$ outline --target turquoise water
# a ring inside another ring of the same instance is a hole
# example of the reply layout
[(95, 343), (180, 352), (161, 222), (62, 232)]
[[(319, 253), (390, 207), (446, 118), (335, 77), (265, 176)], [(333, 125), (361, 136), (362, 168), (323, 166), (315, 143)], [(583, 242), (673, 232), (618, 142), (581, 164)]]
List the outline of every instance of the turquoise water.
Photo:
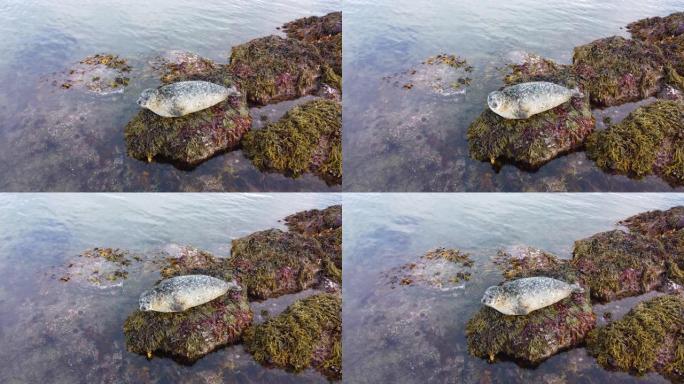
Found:
[[(554, 160), (533, 174), (508, 165), (498, 172), (491, 165), (470, 159), (468, 152), (466, 134), (468, 126), (484, 110), (487, 93), (502, 86), (500, 68), (517, 61), (526, 53), (533, 53), (564, 63), (571, 63), (573, 48), (600, 38), (616, 35), (627, 36), (625, 25), (641, 18), (666, 15), (684, 9), (682, 0), (566, 1), (542, 2), (536, 0), (484, 1), (471, 0), (418, 2), (408, 0), (390, 1), (350, 0), (345, 2), (344, 63), (345, 67), (344, 140), (345, 190), (382, 192), (461, 191), (670, 191), (670, 186), (653, 176), (640, 181), (603, 173), (582, 153), (576, 153)], [(440, 97), (414, 89), (409, 91), (385, 81), (383, 77), (406, 71), (418, 65), (426, 58), (441, 53), (451, 53), (466, 59), (474, 68), (471, 85), (462, 96)], [(634, 105), (607, 111), (616, 123)]]
[[(310, 174), (296, 181), (280, 175), (258, 172), (239, 150), (214, 158), (190, 172), (179, 170), (168, 164), (148, 164), (127, 157), (122, 129), (137, 111), (136, 100), (143, 89), (159, 85), (147, 66), (151, 59), (170, 50), (191, 51), (222, 63), (227, 63), (231, 47), (262, 36), (281, 33), (277, 28), (294, 19), (341, 10), (340, 0), (243, 1), (169, 1), (97, 0), (91, 1), (7, 0), (0, 4), (0, 100), (0, 160), (5, 165), (0, 173), (0, 190), (7, 191), (260, 191), (327, 191), (336, 190)], [(101, 96), (62, 89), (52, 84), (55, 77), (85, 57), (98, 53), (113, 53), (128, 59), (133, 68), (131, 83), (122, 94)]]
[[(165, 358), (146, 359), (126, 351), (122, 326), (127, 316), (136, 309), (139, 295), (159, 278), (157, 274), (132, 274), (121, 287), (102, 289), (82, 286), (74, 282), (60, 282), (59, 277), (69, 260), (87, 249), (95, 247), (115, 247), (142, 253), (157, 251), (169, 244), (189, 245), (212, 252), (219, 256), (230, 256), (230, 240), (269, 228), (284, 228), (279, 220), (298, 211), (325, 207), (342, 202), (337, 194), (232, 194), (226, 195), (204, 194), (0, 194), (0, 225), (3, 229), (0, 244), (0, 339), (0, 383), (48, 382), (53, 383), (147, 382), (156, 383), (252, 382), (319, 383), (328, 381), (321, 375), (311, 370), (298, 374), (262, 367), (240, 346), (228, 347), (206, 356), (190, 367)], [(273, 300), (282, 310), (289, 297)], [(258, 305), (271, 309), (269, 301)]]
[[(534, 369), (521, 367), (512, 362), (499, 362), (492, 364), (468, 354), (464, 330), (466, 322), (480, 307), (480, 299), (485, 289), (503, 280), (491, 261), (497, 250), (518, 245), (527, 245), (543, 249), (564, 258), (570, 258), (574, 241), (615, 228), (618, 221), (647, 210), (668, 208), (684, 204), (684, 196), (677, 194), (370, 194), (351, 194), (344, 197), (344, 297), (343, 318), (344, 378), (353, 383), (470, 383), (481, 382), (504, 383), (557, 382), (588, 383), (669, 382), (655, 374), (639, 378), (602, 369), (582, 348), (559, 353)], [(460, 290), (444, 292), (414, 286), (391, 289), (384, 274), (399, 266), (414, 261), (428, 250), (438, 247), (457, 248), (469, 253), (475, 262), (472, 279)]]

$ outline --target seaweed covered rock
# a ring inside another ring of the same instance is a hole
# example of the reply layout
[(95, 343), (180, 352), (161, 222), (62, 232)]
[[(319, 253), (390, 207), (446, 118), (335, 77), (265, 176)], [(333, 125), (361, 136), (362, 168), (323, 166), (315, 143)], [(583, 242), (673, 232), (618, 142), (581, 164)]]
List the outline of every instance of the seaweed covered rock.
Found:
[[(511, 316), (505, 315), (492, 308), (484, 306), (466, 324), (466, 332), (469, 352), (474, 355), (492, 361), (499, 355), (526, 363), (536, 365), (562, 350), (581, 344), (585, 336), (595, 327), (596, 319), (588, 293), (576, 293), (550, 306), (532, 312), (523, 316)], [(497, 262), (508, 280), (525, 277), (542, 276), (561, 279), (571, 284), (577, 281), (575, 271), (567, 261), (558, 259), (554, 256), (540, 250), (528, 247), (519, 247), (508, 253), (502, 252), (497, 256)], [(529, 266), (534, 269), (525, 270), (522, 266)]]
[(469, 76), (473, 69), (466, 60), (453, 54), (444, 53), (429, 57), (420, 64), (400, 73), (389, 76), (386, 76), (382, 79), (391, 83), (395, 86), (399, 86), (406, 90), (417, 90), (424, 94), (444, 96), (446, 97), (465, 94), (467, 87), (471, 85), (472, 80)]
[(253, 315), (245, 293), (232, 290), (224, 295), (205, 304), (191, 308), (183, 312), (167, 313), (137, 310), (127, 318), (124, 324), (124, 331), (127, 349), (131, 352), (145, 355), (150, 357), (155, 353), (170, 357), (183, 362), (193, 362), (220, 347), (240, 342), (243, 331), (251, 324)]
[(388, 275), (390, 285), (395, 288), (397, 285), (406, 286), (412, 286), (414, 285), (434, 288), (445, 291), (461, 288), (464, 282), (470, 280), (471, 276), (470, 269), (474, 264), (469, 255), (456, 249), (438, 248), (429, 251), (423, 255), (415, 262), (408, 263), (392, 270)]
[(590, 95), (592, 104), (601, 107), (608, 107), (641, 100), (651, 96), (655, 96), (661, 86), (665, 76), (664, 67), (664, 58), (661, 50), (655, 45), (636, 40), (631, 40), (615, 36), (607, 38), (600, 39), (586, 45), (575, 48), (573, 58), (573, 66), (586, 92)]
[(279, 296), (285, 294), (298, 292), (313, 286), (319, 281), (320, 273), (323, 267), (322, 262), (325, 257), (321, 246), (315, 239), (291, 232), (286, 232), (276, 229), (272, 229), (255, 233), (245, 237), (233, 240), (229, 266), (234, 270), (236, 275), (251, 299), (261, 300)]
[(341, 338), (342, 326), (341, 317), (342, 301), (340, 295), (320, 294), (294, 303), (279, 315), (268, 320), (264, 324), (255, 325), (246, 330), (244, 334), (244, 342), (247, 349), (258, 362), (266, 365), (279, 367), (297, 372), (312, 367), (324, 374), (329, 380), (342, 380), (342, 343)]
[(198, 76), (202, 77), (209, 76), (221, 66), (212, 61), (191, 52), (174, 50), (165, 53), (153, 59), (150, 63), (152, 67), (159, 75), (162, 82), (166, 84), (171, 83)]
[(635, 177), (642, 177), (647, 175), (656, 174), (674, 186), (684, 185), (684, 103), (674, 101), (660, 100), (651, 104), (638, 108), (620, 123), (611, 126), (605, 130), (596, 132), (587, 140), (587, 154), (602, 169)]
[(684, 299), (680, 296), (662, 296), (638, 304), (626, 315), (622, 319), (615, 321), (604, 327), (598, 328), (592, 331), (587, 338), (587, 349), (590, 354), (596, 357), (599, 364), (607, 368), (620, 370), (638, 374), (642, 374), (652, 371), (656, 371), (676, 382), (684, 381)]
[[(470, 155), (477, 160), (490, 162), (494, 165), (497, 161), (514, 163), (526, 168), (535, 169), (561, 155), (575, 150), (581, 147), (586, 137), (594, 130), (595, 122), (587, 95), (583, 98), (574, 97), (569, 101), (551, 110), (535, 115), (523, 120), (507, 120), (487, 108), (470, 126), (467, 133)], [(532, 56), (522, 64), (512, 65), (510, 74), (504, 78), (506, 86), (533, 81), (546, 81), (556, 83), (572, 89), (578, 84), (571, 67), (566, 65), (560, 65), (543, 58)]]
[(326, 65), (335, 73), (331, 74), (324, 74), (324, 82), (340, 90), (341, 90), (342, 62), (342, 12), (333, 12), (321, 17), (315, 16), (300, 19), (284, 24), (283, 29), (289, 38), (296, 39), (315, 45), (318, 49)]
[(320, 244), (325, 255), (324, 264), (325, 276), (338, 284), (342, 283), (342, 205), (335, 205), (322, 210), (317, 209), (296, 213), (285, 218), (285, 222), (289, 229), (291, 231), (315, 238)]
[(64, 273), (59, 279), (64, 282), (75, 282), (87, 286), (94, 286), (100, 288), (108, 288), (119, 286), (128, 276), (128, 267), (133, 263), (140, 260), (138, 256), (135, 256), (124, 250), (108, 248), (93, 248), (84, 251), (69, 261), (68, 265), (65, 269)]
[(280, 172), (295, 178), (309, 171), (318, 175), (330, 184), (340, 184), (342, 176), (342, 146), (341, 142), (342, 110), (340, 103), (329, 100), (315, 100), (293, 108), (280, 121), (268, 125), (265, 129), (252, 131), (245, 135), (242, 145), (245, 153), (259, 169)]
[(629, 24), (627, 27), (633, 38), (639, 40), (655, 44), (659, 46), (663, 52), (669, 64), (673, 66), (679, 73), (684, 74), (684, 12), (678, 12), (665, 17), (655, 17), (643, 19)]
[(169, 278), (177, 276), (197, 274), (210, 276), (226, 280), (232, 280), (233, 276), (233, 272), (230, 267), (228, 259), (216, 257), (210, 253), (193, 247), (184, 246), (178, 248), (173, 256), (166, 259), (166, 265), (161, 269), (160, 273), (163, 278)]
[(63, 89), (79, 89), (103, 95), (114, 93), (123, 92), (124, 88), (128, 85), (130, 79), (128, 75), (132, 68), (128, 64), (127, 60), (113, 54), (96, 54), (85, 58), (69, 69), (67, 73), (59, 75), (64, 78), (55, 81), (55, 84), (59, 84)]
[(318, 81), (321, 75), (321, 67), (323, 60), (315, 46), (295, 39), (288, 39), (277, 36), (262, 37), (232, 48), (229, 70), (235, 77), (241, 89), (246, 95), (249, 102), (260, 105), (264, 105), (280, 101), (295, 99), (315, 92), (318, 88)]
[[(251, 119), (246, 101), (244, 96), (230, 96), (224, 101), (204, 110), (176, 118), (162, 117), (147, 109), (143, 109), (125, 126), (125, 136), (127, 151), (130, 156), (143, 161), (157, 160), (170, 162), (180, 167), (193, 167), (219, 153), (233, 149), (238, 145), (243, 136), (251, 128)], [(173, 74), (175, 81), (202, 80), (230, 87), (235, 83), (222, 67), (210, 73), (199, 75), (194, 73), (181, 76), (178, 72)]]
[(575, 242), (572, 262), (580, 274), (582, 283), (590, 288), (591, 296), (598, 301), (606, 302), (626, 297), (639, 295), (655, 289), (663, 283), (663, 276), (666, 271), (666, 262), (667, 256), (661, 243), (639, 234), (614, 230), (597, 234), (585, 239)]

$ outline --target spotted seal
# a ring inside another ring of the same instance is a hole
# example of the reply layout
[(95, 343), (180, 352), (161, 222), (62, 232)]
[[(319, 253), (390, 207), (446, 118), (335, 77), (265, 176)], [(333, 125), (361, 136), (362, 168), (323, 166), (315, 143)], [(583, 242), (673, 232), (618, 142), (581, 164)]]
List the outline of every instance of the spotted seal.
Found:
[(140, 97), (137, 101), (138, 106), (149, 109), (160, 116), (167, 117), (179, 117), (211, 107), (225, 100), (230, 96), (236, 96), (240, 94), (234, 86), (229, 88), (216, 84), (204, 81), (182, 81), (163, 86), (157, 89), (147, 89), (142, 92)]
[(145, 311), (168, 312), (181, 312), (193, 307), (206, 303), (218, 297), (223, 295), (230, 290), (242, 290), (235, 282), (227, 282), (220, 279), (204, 275), (185, 275), (171, 278), (162, 281), (155, 287), (143, 293), (140, 297), (140, 310)]
[(490, 93), (487, 100), (489, 108), (497, 114), (507, 119), (526, 119), (532, 116), (554, 108), (568, 101), (573, 97), (583, 95), (578, 88), (570, 89), (555, 83), (541, 82), (533, 82), (523, 83), (507, 87), (500, 91), (495, 91)]
[(526, 315), (534, 311), (551, 305), (559, 301), (564, 299), (574, 292), (583, 292), (584, 290), (577, 284), (571, 284), (555, 279), (547, 277), (529, 277), (506, 282), (500, 286), (494, 286), (490, 287), (486, 290), (481, 302), (485, 305), (489, 306), (506, 315)]

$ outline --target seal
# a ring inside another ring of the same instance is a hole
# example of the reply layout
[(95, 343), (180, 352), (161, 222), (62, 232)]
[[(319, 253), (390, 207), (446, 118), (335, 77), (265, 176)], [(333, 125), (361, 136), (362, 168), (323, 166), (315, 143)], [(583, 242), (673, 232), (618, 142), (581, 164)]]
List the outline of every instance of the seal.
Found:
[(578, 284), (571, 284), (555, 279), (547, 277), (529, 277), (506, 282), (500, 286), (492, 286), (487, 289), (481, 301), (485, 305), (491, 307), (506, 315), (526, 315), (534, 311), (551, 305), (564, 299), (574, 292), (585, 292)]
[(532, 116), (554, 108), (568, 101), (573, 97), (577, 96), (581, 97), (583, 96), (578, 88), (570, 89), (554, 83), (541, 82), (533, 82), (523, 83), (507, 87), (500, 91), (495, 91), (490, 93), (487, 100), (489, 108), (495, 113), (506, 119), (526, 119)]
[(211, 107), (225, 100), (230, 96), (239, 96), (240, 94), (234, 86), (227, 88), (220, 85), (204, 81), (182, 81), (163, 86), (157, 89), (147, 89), (142, 92), (140, 97), (137, 101), (138, 105), (151, 111), (160, 116), (167, 117), (179, 117)]
[(201, 305), (223, 295), (230, 290), (241, 290), (240, 286), (233, 282), (229, 282), (209, 276), (203, 275), (184, 275), (163, 280), (156, 286), (152, 289), (144, 292), (140, 297), (140, 310), (145, 311), (168, 312), (181, 312), (193, 307)]

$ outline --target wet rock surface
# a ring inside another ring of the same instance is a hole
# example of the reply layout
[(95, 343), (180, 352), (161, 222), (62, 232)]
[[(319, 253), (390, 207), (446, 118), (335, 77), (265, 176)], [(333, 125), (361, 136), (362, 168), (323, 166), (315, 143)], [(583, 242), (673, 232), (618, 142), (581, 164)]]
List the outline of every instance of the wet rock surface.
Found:
[(628, 117), (618, 124), (613, 125), (604, 130), (595, 132), (587, 142), (587, 154), (592, 159), (604, 170), (639, 178), (649, 175), (654, 174), (659, 176), (674, 186), (684, 185), (684, 157), (682, 151), (684, 144), (684, 139), (682, 135), (684, 131), (684, 103), (676, 101), (668, 101), (662, 100), (639, 108), (632, 112)]
[[(470, 155), (477, 160), (488, 161), (494, 164), (498, 162), (511, 162), (530, 169), (535, 169), (561, 155), (575, 150), (581, 147), (586, 137), (593, 131), (595, 124), (587, 94), (583, 97), (574, 97), (569, 101), (555, 108), (523, 120), (507, 120), (488, 109), (483, 112), (470, 126), (467, 133)], [(579, 85), (571, 66), (557, 64), (549, 60), (534, 56), (529, 56), (524, 63), (509, 66), (511, 71), (504, 80), (506, 86), (533, 81), (547, 81), (562, 85), (571, 89)]]
[(299, 106), (295, 107), (276, 123), (269, 124), (266, 128), (249, 132), (245, 137), (242, 143), (245, 153), (259, 169), (283, 173), (288, 176), (296, 178), (307, 172), (315, 173), (330, 184), (342, 184), (342, 148), (341, 141), (342, 119), (342, 108), (340, 103), (328, 100), (315, 100)]
[(245, 331), (244, 340), (247, 349), (259, 363), (279, 367), (298, 372), (310, 367), (314, 368), (322, 373), (331, 380), (340, 380), (342, 376), (342, 347), (341, 340), (342, 324), (341, 320), (342, 304), (342, 299), (340, 295), (327, 294), (320, 294), (296, 302), (289, 306), (283, 313)]
[(103, 95), (123, 92), (124, 88), (129, 84), (130, 78), (131, 67), (125, 59), (113, 54), (96, 54), (85, 58), (71, 68), (65, 73), (59, 74), (53, 83), (60, 86), (63, 89), (77, 89)]
[[(507, 316), (489, 307), (483, 306), (466, 324), (466, 333), (469, 353), (493, 361), (498, 357), (511, 358), (524, 364), (537, 365), (551, 356), (561, 351), (581, 344), (589, 331), (595, 327), (596, 317), (593, 311), (588, 292), (572, 294), (568, 297), (554, 304), (532, 312), (523, 316)], [(573, 268), (568, 268), (567, 261), (557, 259), (552, 255), (533, 248), (520, 248), (513, 254), (499, 254), (498, 259), (507, 280), (535, 276), (543, 276), (560, 279), (572, 284), (575, 280)], [(522, 269), (524, 265), (534, 266), (533, 270)], [(505, 261), (511, 261), (510, 265), (505, 265)]]
[(473, 67), (468, 64), (466, 60), (455, 55), (445, 53), (434, 56), (428, 58), (419, 65), (412, 68), (404, 72), (384, 77), (385, 81), (405, 90), (417, 90), (428, 93), (446, 97), (465, 94), (467, 87), (471, 85), (472, 80), (468, 75), (473, 71)]
[[(125, 126), (125, 137), (128, 155), (137, 159), (150, 162), (154, 160), (170, 162), (180, 167), (194, 167), (219, 153), (234, 149), (251, 126), (251, 119), (246, 101), (244, 96), (230, 96), (226, 100), (206, 109), (179, 118), (168, 118), (160, 116), (147, 109), (143, 109)], [(189, 67), (175, 66), (171, 73), (175, 81), (202, 80), (229, 87), (236, 85), (233, 79), (222, 67), (211, 72), (198, 74), (190, 63)], [(188, 70), (188, 73), (180, 73), (180, 69)]]
[(651, 371), (658, 371), (675, 382), (681, 382), (684, 377), (684, 298), (680, 296), (662, 296), (638, 304), (621, 319), (596, 329), (590, 333), (587, 339), (587, 349), (603, 367), (641, 374)]
[(389, 280), (389, 284), (394, 288), (401, 286), (421, 286), (446, 291), (464, 288), (465, 282), (469, 281), (472, 275), (470, 271), (474, 264), (469, 255), (456, 249), (437, 248), (429, 251), (423, 255), (415, 262), (405, 264), (389, 272), (385, 277)]

